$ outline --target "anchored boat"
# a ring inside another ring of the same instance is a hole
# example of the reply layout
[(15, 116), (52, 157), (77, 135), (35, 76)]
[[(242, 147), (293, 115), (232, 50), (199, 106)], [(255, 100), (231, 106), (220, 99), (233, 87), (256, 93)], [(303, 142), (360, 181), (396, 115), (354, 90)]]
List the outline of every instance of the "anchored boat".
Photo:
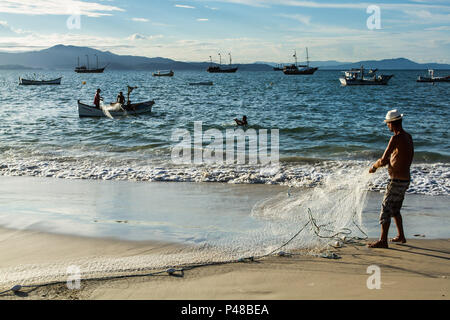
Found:
[(394, 75), (376, 75), (378, 69), (370, 69), (367, 73), (362, 65), (361, 68), (357, 69), (352, 69), (348, 71), (344, 71), (344, 77), (339, 78), (341, 84), (345, 86), (352, 85), (387, 85), (389, 81)]
[(283, 70), (284, 74), (289, 75), (312, 75), (319, 69), (316, 67), (310, 67), (309, 64), (309, 57), (308, 48), (306, 48), (307, 61), (307, 65), (298, 65), (297, 61), (297, 57), (296, 50), (294, 56), (295, 60), (295, 64), (293, 64), (289, 66), (285, 66)]
[(428, 69), (428, 76), (419, 76), (417, 80), (417, 82), (425, 82), (429, 83), (440, 82), (450, 82), (450, 76), (442, 77), (435, 77), (434, 74), (434, 70), (430, 69), (429, 71)]
[(60, 85), (62, 77), (59, 77), (61, 78), (50, 80), (31, 80), (20, 78), (19, 79), (19, 85)]
[(78, 73), (103, 73), (107, 65), (105, 67), (101, 68), (99, 68), (98, 56), (95, 53), (95, 55), (97, 59), (97, 67), (92, 69), (90, 68), (89, 63), (89, 57), (90, 56), (86, 55), (87, 59), (87, 66), (80, 66), (80, 60), (78, 56), (78, 65), (75, 69), (75, 72)]
[(158, 71), (151, 74), (155, 77), (172, 77), (174, 76), (174, 72), (171, 70), (161, 70), (163, 71)]
[(220, 62), (219, 66), (213, 66), (212, 58), (210, 55), (210, 61), (211, 63), (207, 70), (207, 72), (212, 73), (234, 73), (239, 69), (236, 67), (232, 67), (232, 62), (231, 53), (229, 53), (230, 60), (229, 67), (224, 68), (223, 66), (222, 68), (221, 58), (221, 54), (219, 53)]

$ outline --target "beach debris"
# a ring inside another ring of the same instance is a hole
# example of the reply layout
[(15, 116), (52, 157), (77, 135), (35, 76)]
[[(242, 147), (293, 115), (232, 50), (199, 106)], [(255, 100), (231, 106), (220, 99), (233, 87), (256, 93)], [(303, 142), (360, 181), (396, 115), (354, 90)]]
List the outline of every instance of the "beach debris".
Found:
[(322, 253), (321, 257), (323, 258), (330, 259), (341, 259), (341, 257), (335, 253), (333, 252), (325, 252), (327, 253)]
[(423, 234), (415, 234), (414, 237), (420, 237), (424, 238), (427, 237)]
[(254, 262), (254, 258), (253, 256), (251, 257), (244, 257), (237, 260), (237, 262)]
[(285, 251), (281, 251), (279, 252), (278, 252), (277, 256), (282, 257), (291, 257), (292, 255), (291, 253), (283, 252)]

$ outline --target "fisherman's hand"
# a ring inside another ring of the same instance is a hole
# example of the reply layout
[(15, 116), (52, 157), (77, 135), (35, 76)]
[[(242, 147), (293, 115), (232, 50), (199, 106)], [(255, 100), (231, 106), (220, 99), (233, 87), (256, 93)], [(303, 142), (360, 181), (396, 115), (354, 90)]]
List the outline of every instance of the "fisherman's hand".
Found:
[(372, 166), (369, 171), (369, 173), (374, 173), (377, 171), (377, 167), (376, 169), (374, 166)]

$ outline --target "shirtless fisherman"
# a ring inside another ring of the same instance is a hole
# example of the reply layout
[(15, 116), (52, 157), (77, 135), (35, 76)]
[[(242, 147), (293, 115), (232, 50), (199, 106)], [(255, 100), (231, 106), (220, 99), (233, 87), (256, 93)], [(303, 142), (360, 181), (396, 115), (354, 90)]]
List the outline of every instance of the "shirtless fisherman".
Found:
[(392, 110), (387, 113), (385, 122), (390, 131), (394, 133), (382, 158), (377, 161), (370, 169), (369, 173), (375, 173), (378, 168), (388, 165), (388, 171), (390, 178), (383, 201), (380, 218), (381, 230), (381, 235), (379, 240), (373, 243), (369, 244), (369, 248), (388, 248), (388, 234), (391, 218), (394, 218), (398, 231), (398, 236), (390, 240), (393, 242), (402, 243), (406, 243), (406, 239), (404, 233), (402, 219), (400, 212), (403, 202), (405, 194), (409, 186), (411, 177), (410, 174), (410, 168), (414, 154), (414, 147), (411, 135), (404, 131), (402, 124), (403, 115), (396, 110)]

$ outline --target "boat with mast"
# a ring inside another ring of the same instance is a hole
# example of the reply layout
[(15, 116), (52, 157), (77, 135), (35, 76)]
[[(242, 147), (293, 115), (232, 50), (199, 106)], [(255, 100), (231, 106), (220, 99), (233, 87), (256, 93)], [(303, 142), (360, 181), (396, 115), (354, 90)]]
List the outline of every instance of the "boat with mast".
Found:
[(78, 73), (103, 73), (107, 65), (105, 67), (101, 68), (99, 68), (99, 63), (98, 56), (96, 53), (95, 55), (97, 59), (97, 66), (95, 69), (91, 69), (89, 63), (89, 57), (90, 56), (86, 55), (87, 61), (87, 66), (80, 66), (80, 59), (78, 56), (78, 65), (75, 69), (75, 72)]
[(377, 76), (378, 69), (370, 69), (367, 73), (363, 66), (359, 68), (355, 68), (348, 71), (344, 71), (344, 77), (339, 78), (341, 84), (345, 86), (352, 85), (387, 85), (389, 81), (394, 75), (381, 75)]
[(295, 60), (295, 64), (293, 64), (289, 66), (285, 66), (283, 70), (284, 74), (289, 75), (312, 75), (319, 69), (316, 67), (310, 67), (309, 56), (308, 48), (306, 48), (307, 61), (307, 65), (298, 65), (297, 58), (297, 56), (296, 49), (294, 55)]
[(433, 69), (429, 69), (428, 72), (428, 76), (419, 76), (417, 80), (417, 82), (425, 82), (429, 83), (440, 82), (450, 82), (450, 76), (440, 77), (435, 77), (434, 75), (434, 71)]
[(207, 70), (207, 72), (212, 73), (235, 73), (238, 69), (238, 67), (232, 67), (232, 62), (231, 53), (228, 54), (229, 56), (230, 61), (229, 66), (228, 68), (223, 68), (222, 65), (221, 55), (219, 52), (218, 56), (219, 55), (220, 62), (218, 66), (216, 64), (214, 67), (211, 55), (210, 58), (210, 65)]
[(273, 67), (273, 71), (282, 71), (284, 70), (284, 66), (281, 64), (276, 65), (278, 66)]

